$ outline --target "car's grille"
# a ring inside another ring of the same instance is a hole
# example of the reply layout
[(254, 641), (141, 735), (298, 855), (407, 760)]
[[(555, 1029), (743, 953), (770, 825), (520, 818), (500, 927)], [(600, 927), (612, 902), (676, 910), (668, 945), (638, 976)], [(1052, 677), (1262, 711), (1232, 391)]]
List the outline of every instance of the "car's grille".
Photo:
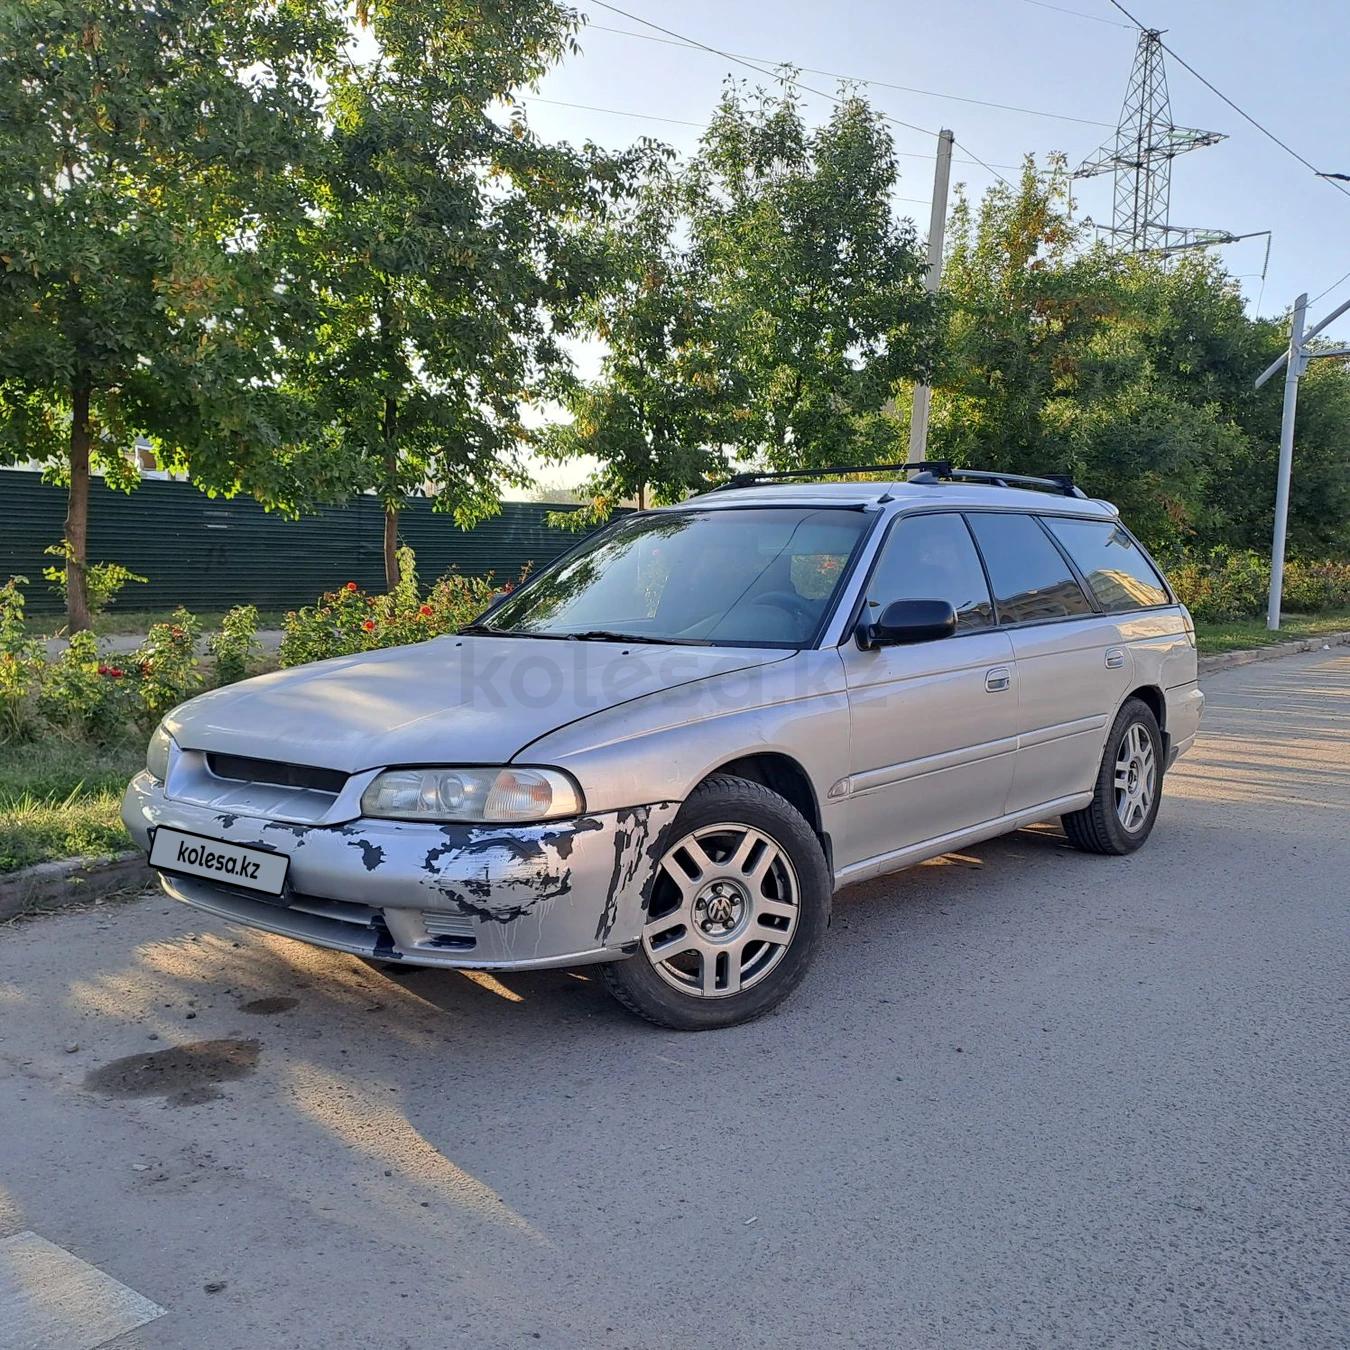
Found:
[(208, 753), (206, 759), (209, 772), (218, 778), (244, 782), (313, 790), (337, 795), (346, 784), (348, 775), (340, 771), (228, 754)]

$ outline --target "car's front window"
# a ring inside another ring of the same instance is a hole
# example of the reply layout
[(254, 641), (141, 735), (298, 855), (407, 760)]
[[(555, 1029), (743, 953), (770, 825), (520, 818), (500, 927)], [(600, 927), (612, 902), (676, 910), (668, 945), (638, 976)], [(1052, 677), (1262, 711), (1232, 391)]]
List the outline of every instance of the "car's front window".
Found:
[(489, 613), (483, 624), (494, 631), (549, 637), (627, 637), (633, 640), (801, 647), (813, 641), (831, 607), (851, 555), (872, 518), (860, 511), (835, 508), (745, 508), (676, 511), (639, 515), (620, 522)]

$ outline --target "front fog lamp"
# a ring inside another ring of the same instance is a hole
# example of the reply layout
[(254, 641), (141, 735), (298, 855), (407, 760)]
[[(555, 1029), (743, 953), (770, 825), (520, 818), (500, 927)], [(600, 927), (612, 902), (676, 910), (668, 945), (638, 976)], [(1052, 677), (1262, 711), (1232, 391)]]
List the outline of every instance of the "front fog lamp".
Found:
[(162, 783), (167, 777), (172, 738), (162, 723), (154, 732), (148, 744), (146, 756), (146, 768), (153, 778)]
[(362, 793), (361, 811), (369, 817), (433, 821), (527, 823), (577, 815), (583, 810), (581, 791), (569, 775), (554, 769), (501, 767), (479, 768), (435, 768), (389, 770), (379, 774)]

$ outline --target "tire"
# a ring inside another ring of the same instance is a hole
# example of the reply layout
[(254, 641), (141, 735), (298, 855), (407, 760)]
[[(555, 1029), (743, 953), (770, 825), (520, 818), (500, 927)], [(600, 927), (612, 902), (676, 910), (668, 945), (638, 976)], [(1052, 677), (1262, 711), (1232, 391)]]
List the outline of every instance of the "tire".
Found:
[(1070, 843), (1081, 851), (1107, 855), (1125, 855), (1139, 848), (1148, 838), (1154, 826), (1161, 799), (1165, 764), (1162, 738), (1154, 712), (1141, 699), (1131, 698), (1121, 707), (1108, 736), (1091, 803), (1079, 811), (1063, 815), (1062, 822)]
[(712, 1030), (755, 1019), (781, 1003), (802, 980), (829, 920), (832, 882), (821, 844), (803, 816), (781, 796), (757, 782), (719, 774), (706, 780), (689, 796), (670, 827), (646, 891), (646, 912), (641, 944), (635, 956), (600, 968), (608, 991), (628, 1010), (657, 1025), (681, 1031)]

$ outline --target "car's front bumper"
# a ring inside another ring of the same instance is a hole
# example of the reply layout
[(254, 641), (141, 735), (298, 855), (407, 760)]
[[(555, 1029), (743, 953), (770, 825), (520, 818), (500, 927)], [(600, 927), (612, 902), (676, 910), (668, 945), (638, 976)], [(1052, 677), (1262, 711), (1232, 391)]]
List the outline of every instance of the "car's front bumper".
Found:
[(232, 921), (357, 955), (428, 965), (481, 969), (530, 969), (615, 959), (633, 951), (641, 935), (645, 885), (652, 871), (661, 834), (679, 804), (659, 803), (534, 826), (437, 825), (362, 819), (339, 825), (304, 825), (227, 812), (166, 797), (163, 785), (144, 772), (131, 782), (123, 803), (122, 817), (137, 844), (148, 851), (153, 830), (161, 826), (289, 856), (286, 891), (276, 899), (198, 877), (161, 874), (162, 887), (174, 898)]

